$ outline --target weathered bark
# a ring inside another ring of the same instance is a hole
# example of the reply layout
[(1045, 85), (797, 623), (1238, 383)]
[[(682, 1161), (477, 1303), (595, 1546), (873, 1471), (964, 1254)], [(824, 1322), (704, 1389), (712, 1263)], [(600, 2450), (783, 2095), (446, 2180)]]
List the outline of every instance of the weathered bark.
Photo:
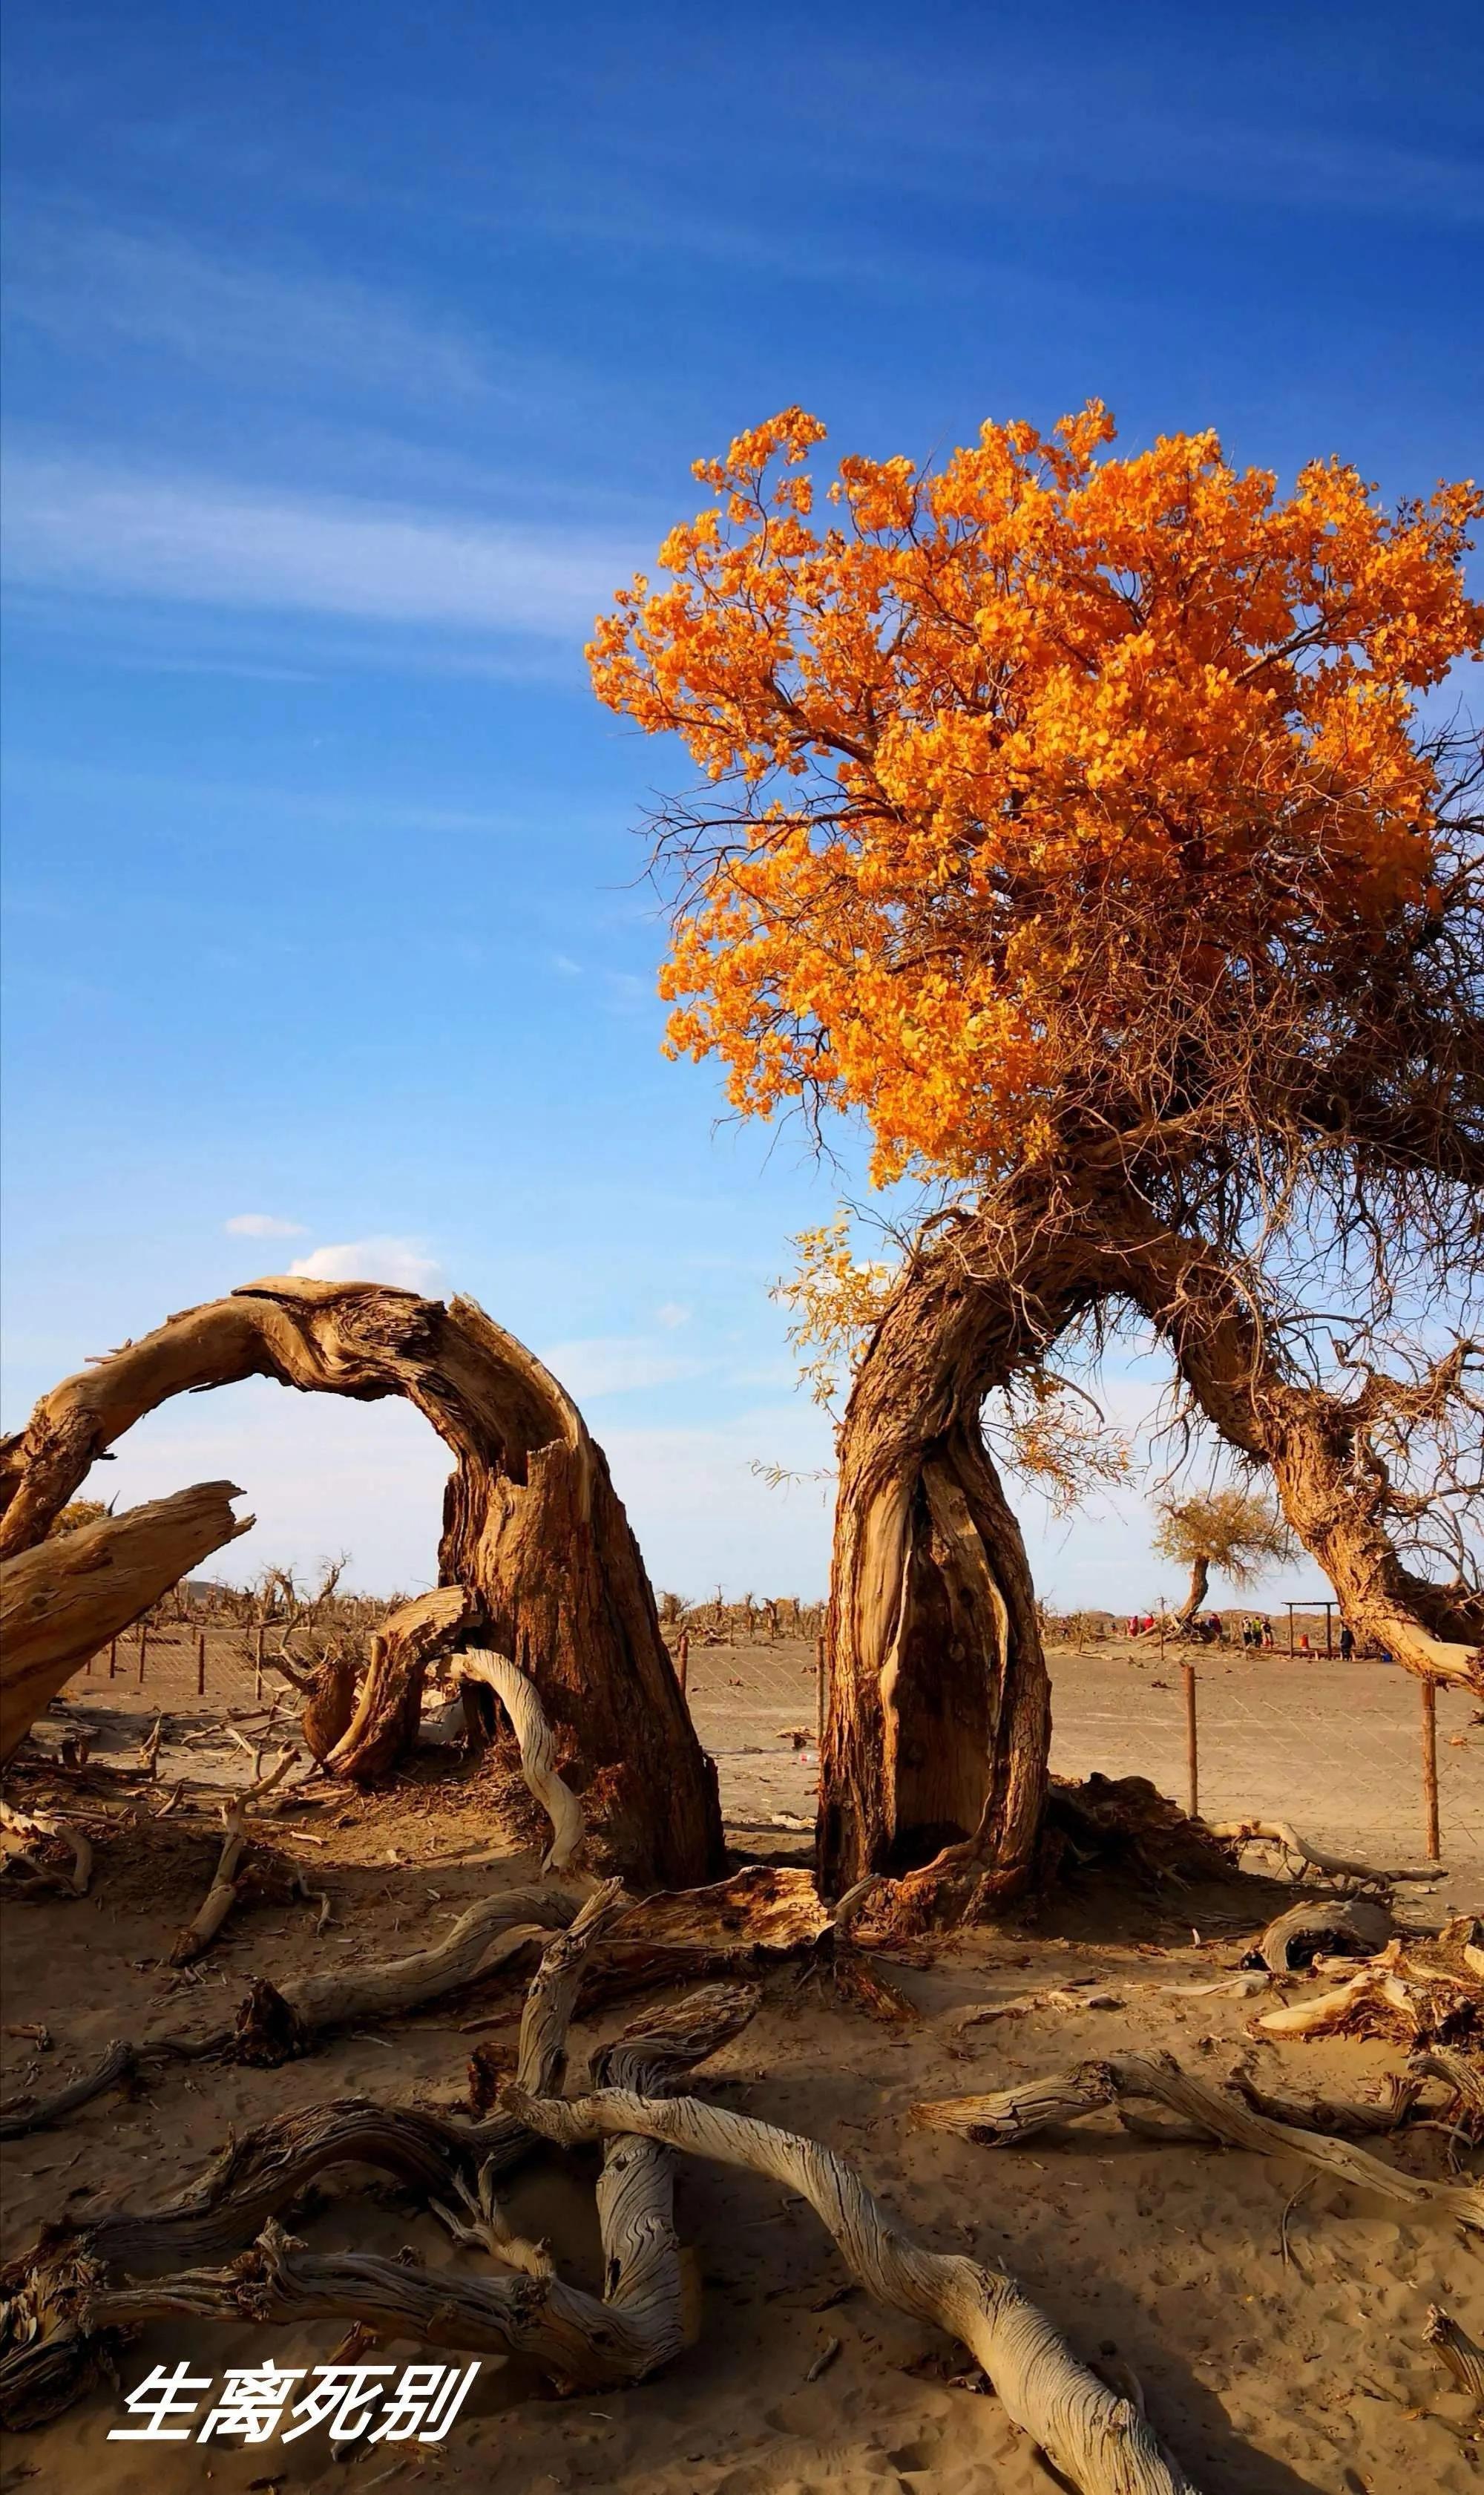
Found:
[(25, 1432), (0, 1449), (0, 1553), (29, 1550), (75, 1493), (95, 1458), (140, 1416), (170, 1396), (263, 1373), (288, 1386), (370, 1401), (400, 1393), (416, 1403), (456, 1456), (445, 1498), (440, 1578), (479, 1597), (494, 1644), (533, 1679), (581, 1797), (590, 1832), (634, 1884), (684, 1886), (718, 1874), (724, 1850), (714, 1769), (697, 1742), (662, 1635), (644, 1567), (603, 1459), (571, 1399), (535, 1357), (467, 1299), (446, 1305), (388, 1287), (277, 1277), (184, 1313), (62, 1384), (39, 1404)]
[(242, 1494), (229, 1482), (201, 1484), (46, 1541), (46, 1527), (71, 1495), (70, 1488), (41, 1518), (39, 1530), (6, 1540), (0, 1519), (0, 1764), (8, 1762), (32, 1724), (76, 1669), (151, 1606), (207, 1555), (251, 1527), (254, 1520), (234, 1518), (230, 1501)]
[(328, 1772), (364, 1784), (385, 1775), (413, 1747), (417, 1734), (424, 1679), (428, 1663), (466, 1629), (479, 1611), (478, 1602), (466, 1586), (456, 1584), (438, 1587), (391, 1613), (369, 1641), (369, 1659), (348, 1728), (323, 1761)]
[(1025, 1547), (983, 1440), (979, 1418), (985, 1397), (1059, 1334), (1087, 1301), (1072, 1243), (1047, 1234), (1041, 1207), (1028, 1200), (981, 1243), (989, 1273), (962, 1249), (967, 1228), (914, 1259), (896, 1289), (860, 1365), (842, 1428), (831, 1593), (826, 1633), (827, 1707), (821, 1766), (819, 1850), (821, 1888), (834, 1895), (867, 1872), (914, 1873), (949, 1849), (967, 1849), (941, 1876), (945, 1898), (1008, 1898), (1029, 1883), (1047, 1785), (1049, 1690)]

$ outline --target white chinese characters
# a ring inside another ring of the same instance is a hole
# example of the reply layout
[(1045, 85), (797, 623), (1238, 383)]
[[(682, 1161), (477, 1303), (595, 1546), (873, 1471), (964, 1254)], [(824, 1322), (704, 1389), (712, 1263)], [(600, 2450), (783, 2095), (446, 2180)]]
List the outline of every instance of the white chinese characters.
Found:
[(462, 2409), (480, 2367), (478, 2358), (463, 2368), (424, 2362), (404, 2366), (337, 2364), (280, 2368), (273, 2364), (227, 2370), (220, 2398), (194, 2432), (192, 2423), (205, 2404), (199, 2395), (215, 2389), (215, 2377), (193, 2375), (184, 2361), (170, 2369), (159, 2364), (124, 2398), (134, 2424), (110, 2429), (107, 2439), (139, 2442), (237, 2441), (243, 2445), (264, 2445), (276, 2437), (286, 2444), (322, 2427), (333, 2441), (441, 2443)]

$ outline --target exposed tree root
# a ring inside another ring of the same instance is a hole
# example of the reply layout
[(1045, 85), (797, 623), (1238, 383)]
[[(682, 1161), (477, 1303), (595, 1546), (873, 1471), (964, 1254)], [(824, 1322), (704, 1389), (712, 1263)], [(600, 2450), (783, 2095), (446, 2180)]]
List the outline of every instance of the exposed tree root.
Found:
[(1236, 2094), (1194, 2079), (1167, 2055), (1127, 2056), (1085, 2063), (1071, 2073), (1026, 2082), (994, 2094), (918, 2104), (911, 2114), (917, 2127), (952, 2131), (989, 2145), (1016, 2144), (1041, 2130), (1128, 2099), (1154, 2101), (1230, 2147), (1300, 2158), (1336, 2183), (1374, 2194), (1404, 2207), (1484, 2233), (1484, 2187), (1428, 2182), (1392, 2168), (1336, 2138), (1271, 2119)]
[(554, 1839), (542, 1862), (542, 1870), (565, 1870), (572, 1864), (586, 1830), (580, 1803), (556, 1771), (556, 1741), (532, 1680), (509, 1657), (482, 1650), (463, 1650), (450, 1660), (454, 1679), (491, 1686), (509, 1713), (519, 1748), (522, 1771), (531, 1793), (551, 1822)]
[(24, 2096), (0, 2105), (0, 2140), (8, 2140), (51, 2127), (134, 2072), (137, 2057), (134, 2047), (120, 2039), (109, 2044), (96, 2064), (80, 2077), (46, 2097)]
[(972, 2350), (1007, 2412), (1084, 2495), (1190, 2495), (1190, 2482), (1130, 2402), (1116, 2396), (1075, 2357), (1053, 2326), (1008, 2275), (963, 2257), (934, 2254), (901, 2231), (847, 2162), (818, 2141), (713, 2107), (693, 2097), (655, 2099), (617, 2086), (570, 2102), (535, 2100), (516, 2087), (506, 2091), (510, 2111), (559, 2144), (636, 2135), (701, 2157), (764, 2174), (806, 2199), (828, 2229), (856, 2281), (882, 2303), (950, 2331)]

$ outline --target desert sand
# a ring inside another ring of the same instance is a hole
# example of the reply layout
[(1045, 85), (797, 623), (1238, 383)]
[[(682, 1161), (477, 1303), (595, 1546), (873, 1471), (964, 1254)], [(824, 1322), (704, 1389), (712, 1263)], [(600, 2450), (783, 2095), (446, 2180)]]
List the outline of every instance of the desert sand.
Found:
[[(1108, 2051), (1166, 2048), (1212, 2079), (1242, 2062), (1269, 2083), (1354, 2098), (1402, 2066), (1394, 2044), (1255, 2041), (1252, 2001), (1171, 1992), (1227, 1970), (1289, 1892), (1275, 1880), (1147, 1893), (1082, 1880), (990, 1929), (894, 1954), (886, 1970), (920, 2014), (907, 2028), (878, 2025), (795, 1960), (765, 1971), (759, 2015), (696, 2079), (714, 2102), (817, 2136), (856, 2161), (871, 2186), (927, 2244), (1005, 2262), (1110, 2383), (1138, 2390), (1164, 2442), (1211, 2495), (1460, 2495), (1475, 2486), (1482, 2446), (1422, 2335), (1432, 2304), (1484, 2337), (1484, 2264), (1456, 2231), (1318, 2180), (1291, 2162), (1129, 2135), (1108, 2113), (1007, 2150), (909, 2128), (915, 2101), (995, 2088)], [(448, 2443), (433, 2447), (356, 2444), (338, 2461), (322, 2432), (258, 2447), (110, 2444), (121, 2398), (105, 2388), (41, 2431), (9, 2439), (3, 2489), (168, 2495), (186, 2489), (433, 2487), (503, 2495), (614, 2489), (629, 2495), (1039, 2495), (1055, 2481), (954, 2342), (867, 2302), (808, 2207), (754, 2176), (687, 2164), (677, 2204), (701, 2289), (697, 2340), (664, 2375), (634, 2389), (560, 2400), (524, 2361), (487, 2358)], [(488, 1771), (443, 1759), (370, 1798), (348, 1797), (286, 1819), (274, 1837), (331, 1904), (251, 1910), (185, 1975), (162, 1966), (170, 1937), (200, 1901), (217, 1847), (205, 1831), (121, 1833), (102, 1845), (88, 1897), (12, 1903), (5, 1913), (4, 2093), (58, 2085), (114, 2036), (137, 2036), (163, 2011), (234, 2002), (245, 1981), (376, 1958), (437, 1939), (467, 1903), (531, 1878), (532, 1861), (493, 1842)], [(458, 2106), (473, 2044), (513, 2041), (523, 1980), (504, 1974), (411, 2018), (336, 2038), (281, 2070), (183, 2064), (7, 2147), (3, 2249), (15, 2255), (46, 2221), (101, 2200), (146, 2206), (174, 2195), (230, 2135), (287, 2108), (352, 2093)], [(1407, 1861), (1420, 1855), (1413, 1686), (1381, 1666), (1294, 1668), (1216, 1655), (1200, 1660), (1210, 1808), (1281, 1811), (1317, 1835)], [(807, 1860), (815, 1698), (810, 1648), (701, 1647), (691, 1656), (691, 1703), (720, 1766), (731, 1842), (743, 1858)], [(1054, 1656), (1060, 1772), (1141, 1770), (1180, 1794), (1184, 1734), (1177, 1675), (1146, 1655)], [(68, 1709), (97, 1724), (99, 1750), (130, 1762), (152, 1702), (171, 1709), (161, 1771), (228, 1786), (245, 1770), (188, 1689), (74, 1682)], [(1484, 1734), (1448, 1692), (1439, 1708), (1447, 1878), (1403, 1907), (1421, 1925), (1484, 1904)], [(315, 2247), (419, 2253), (430, 2264), (475, 2264), (408, 2192), (342, 2171), (293, 2223)], [(339, 2324), (277, 2330), (181, 2323), (147, 2329), (125, 2360), (126, 2387), (159, 2361), (220, 2377), (228, 2365), (327, 2362), (345, 2335)], [(565, 2275), (599, 2286), (592, 2151), (538, 2156), (512, 2180), (506, 2205), (517, 2231), (547, 2239)], [(964, 2008), (1083, 1982), (1110, 2005), (959, 2024)], [(1423, 2131), (1376, 2149), (1419, 2174), (1447, 2172), (1447, 2142)], [(573, 2029), (573, 2078), (594, 2044), (634, 2018), (628, 2004)], [(39, 2020), (54, 2040), (45, 2052), (12, 2028)], [(401, 2364), (429, 2353), (407, 2343), (374, 2353)], [(1275, 1751), (1274, 1712), (1293, 1728)]]

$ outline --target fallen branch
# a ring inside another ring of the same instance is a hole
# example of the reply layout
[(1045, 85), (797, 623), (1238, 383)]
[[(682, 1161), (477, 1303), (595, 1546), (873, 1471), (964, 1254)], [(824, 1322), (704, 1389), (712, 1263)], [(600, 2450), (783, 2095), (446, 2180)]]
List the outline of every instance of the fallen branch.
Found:
[(1067, 2074), (1025, 2082), (997, 2093), (918, 2104), (911, 2110), (915, 2127), (950, 2131), (988, 2145), (1017, 2144), (1041, 2130), (1130, 2098), (1155, 2101), (1227, 2145), (1268, 2156), (1297, 2156), (1336, 2183), (1377, 2195), (1400, 2205), (1484, 2233), (1484, 2187), (1428, 2182), (1396, 2170), (1339, 2139), (1269, 2118), (1236, 2094), (1194, 2079), (1166, 2054), (1093, 2060)]
[(509, 2110), (560, 2145), (636, 2135), (710, 2160), (762, 2173), (807, 2200), (832, 2234), (855, 2281), (884, 2304), (947, 2330), (966, 2344), (989, 2376), (1007, 2414), (1045, 2450), (1056, 2467), (1086, 2495), (1194, 2495), (1190, 2481), (1129, 2401), (1115, 2396), (1073, 2354), (1046, 2317), (1008, 2275), (963, 2257), (934, 2254), (901, 2230), (846, 2161), (818, 2141), (713, 2107), (693, 2097), (653, 2098), (615, 2086), (569, 2103), (532, 2098), (516, 2085), (505, 2092)]
[(495, 1691), (510, 1717), (519, 1748), (522, 1772), (530, 1792), (552, 1823), (553, 1840), (542, 1862), (541, 1870), (569, 1868), (586, 1833), (580, 1802), (556, 1771), (556, 1741), (533, 1682), (509, 1657), (490, 1651), (466, 1649), (451, 1657), (452, 1678), (464, 1683), (484, 1683)]
[(226, 1921), (242, 1888), (243, 1860), (252, 1841), (246, 1818), (251, 1806), (274, 1789), (300, 1756), (295, 1747), (285, 1747), (275, 1767), (266, 1774), (256, 1776), (254, 1783), (222, 1811), (225, 1833), (222, 1849), (208, 1893), (192, 1921), (179, 1934), (170, 1954), (170, 1962), (176, 1967), (190, 1962), (206, 1951)]
[(277, 1987), (259, 1983), (239, 2010), (233, 2028), (191, 2048), (198, 2051), (230, 2042), (232, 2058), (272, 2064), (303, 2052), (318, 2033), (400, 2015), (488, 1974), (542, 1931), (567, 1927), (580, 1901), (554, 1890), (512, 1892), (476, 1904), (459, 1917), (443, 1941), (396, 1959), (335, 1973), (309, 1976)]
[(125, 2041), (113, 2040), (91, 2070), (46, 2097), (24, 2096), (0, 2105), (0, 2140), (12, 2139), (51, 2127), (129, 2075), (136, 2066), (135, 2048)]
[(1353, 1882), (1360, 1887), (1379, 1890), (1407, 1882), (1436, 1883), (1449, 1876), (1441, 1864), (1382, 1868), (1328, 1854), (1299, 1834), (1287, 1822), (1250, 1819), (1208, 1825), (1212, 1836), (1240, 1846), (1252, 1843), (1274, 1844), (1298, 1863), (1301, 1869), (1312, 1869), (1333, 1878)]

